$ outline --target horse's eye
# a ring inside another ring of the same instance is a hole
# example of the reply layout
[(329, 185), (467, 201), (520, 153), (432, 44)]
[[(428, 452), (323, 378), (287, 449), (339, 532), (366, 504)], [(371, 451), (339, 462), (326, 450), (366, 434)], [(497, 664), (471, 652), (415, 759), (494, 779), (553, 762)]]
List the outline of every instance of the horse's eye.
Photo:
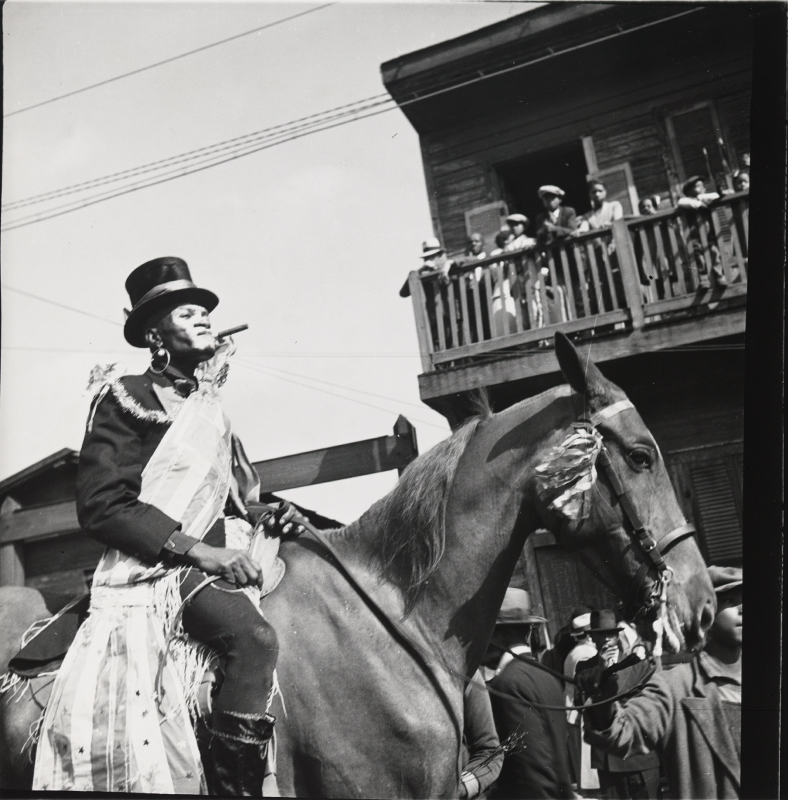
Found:
[(652, 454), (646, 449), (639, 448), (632, 450), (629, 454), (629, 459), (637, 469), (649, 469), (652, 464)]

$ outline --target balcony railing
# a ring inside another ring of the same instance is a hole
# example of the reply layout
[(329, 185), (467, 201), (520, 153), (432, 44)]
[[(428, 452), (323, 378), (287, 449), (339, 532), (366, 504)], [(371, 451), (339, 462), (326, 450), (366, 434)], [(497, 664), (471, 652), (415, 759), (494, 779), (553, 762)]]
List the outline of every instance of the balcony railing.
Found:
[(532, 250), (512, 251), (453, 267), (448, 276), (433, 272), (412, 272), (409, 276), (424, 372), (480, 355), (504, 349), (541, 347), (559, 329), (578, 338), (618, 331), (630, 331), (698, 313), (721, 311), (738, 298), (740, 304), (745, 302), (748, 264), (748, 192), (726, 196), (707, 208), (696, 210), (680, 208), (649, 216), (613, 222), (612, 227), (575, 235), (542, 251)]

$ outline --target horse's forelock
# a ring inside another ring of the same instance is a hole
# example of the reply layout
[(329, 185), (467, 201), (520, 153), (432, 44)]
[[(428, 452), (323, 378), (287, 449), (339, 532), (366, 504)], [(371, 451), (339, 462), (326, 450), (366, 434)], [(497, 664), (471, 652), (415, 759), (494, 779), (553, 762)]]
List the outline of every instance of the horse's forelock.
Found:
[(477, 416), (468, 420), (447, 439), (413, 461), (406, 469), (394, 490), (370, 511), (375, 515), (372, 522), (379, 532), (380, 541), (379, 553), (383, 572), (405, 590), (407, 614), (415, 605), (427, 580), (437, 567), (443, 554), (445, 545), (445, 513), (447, 498), (461, 457), (483, 417)]

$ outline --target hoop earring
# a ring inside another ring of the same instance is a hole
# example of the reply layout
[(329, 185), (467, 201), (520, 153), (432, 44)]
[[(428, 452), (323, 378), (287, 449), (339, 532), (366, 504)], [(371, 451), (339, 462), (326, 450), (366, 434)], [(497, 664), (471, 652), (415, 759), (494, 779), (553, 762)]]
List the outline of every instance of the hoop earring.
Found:
[[(170, 353), (165, 347), (160, 347), (152, 353), (151, 360), (151, 369), (154, 373), (159, 374), (163, 373), (166, 370), (170, 363)], [(164, 359), (166, 359), (163, 365), (160, 369), (156, 367), (156, 363)]]

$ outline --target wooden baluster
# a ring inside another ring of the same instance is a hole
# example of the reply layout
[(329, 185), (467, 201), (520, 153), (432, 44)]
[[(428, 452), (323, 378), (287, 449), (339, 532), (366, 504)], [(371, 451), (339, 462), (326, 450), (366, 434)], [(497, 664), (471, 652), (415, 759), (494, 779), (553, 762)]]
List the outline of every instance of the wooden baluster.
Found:
[(748, 245), (747, 228), (745, 220), (745, 215), (747, 208), (743, 200), (738, 200), (733, 207), (734, 223), (732, 226), (732, 234), (735, 238), (740, 256), (739, 267), (746, 280), (748, 261)]
[(467, 298), (466, 278), (470, 278), (470, 273), (458, 275), (457, 283), (460, 296), (461, 316), (463, 339), (462, 344), (467, 345), (472, 343), (470, 327), (469, 312)]
[[(652, 257), (651, 248), (651, 244), (644, 225), (637, 227), (637, 233), (641, 246), (643, 262), (641, 266), (642, 275), (649, 282), (646, 284), (647, 290), (647, 295), (650, 302), (656, 299), (655, 294), (652, 290), (656, 276), (656, 266)], [(635, 234), (635, 230), (633, 230), (633, 235)]]
[(523, 281), (528, 319), (528, 329), (533, 330), (537, 327), (537, 323), (535, 311), (536, 303), (536, 294), (534, 289), (534, 285), (538, 272), (533, 258), (529, 256), (525, 260), (524, 281)]
[(689, 226), (683, 214), (678, 214), (676, 218), (679, 231), (678, 244), (686, 265), (685, 284), (685, 293), (692, 293), (696, 291), (699, 283), (699, 278), (697, 260), (694, 251), (691, 246), (690, 231)]
[(620, 309), (621, 305), (618, 300), (615, 282), (610, 259), (607, 249), (607, 242), (603, 241), (600, 248), (608, 281), (609, 281), (610, 291), (613, 307), (616, 310)]
[(607, 310), (604, 301), (604, 296), (598, 270), (594, 244), (596, 240), (590, 240), (585, 242), (585, 247), (588, 259), (591, 269), (594, 292), (597, 302), (597, 313), (603, 314)]
[(502, 321), (502, 332), (504, 336), (508, 336), (511, 332), (511, 322), (507, 310), (506, 303), (507, 293), (504, 286), (504, 281), (506, 273), (507, 262), (497, 262), (494, 267), (498, 293), (500, 312), (499, 316)]
[[(477, 269), (470, 274), (471, 285), (473, 296), (477, 339), (478, 343), (485, 340), (481, 302), (480, 299), (480, 283), (476, 276)], [(478, 268), (483, 272), (486, 271), (487, 267)]]
[(590, 300), (589, 298), (586, 277), (585, 260), (580, 246), (574, 241), (572, 245), (575, 258), (575, 265), (578, 275), (579, 284), (581, 291), (583, 306), (583, 316), (587, 318), (591, 316)]
[(720, 257), (723, 274), (730, 285), (734, 281), (734, 276), (731, 264), (731, 255), (727, 252), (727, 248), (723, 240), (723, 236), (720, 222), (716, 210), (711, 210), (709, 217), (709, 227), (713, 235), (710, 239), (710, 245), (716, 244)]
[(455, 287), (455, 279), (451, 278), (448, 284), (447, 291), (447, 297), (448, 315), (452, 339), (450, 347), (455, 348), (459, 346), (459, 332), (457, 322), (457, 309)]
[[(568, 255), (565, 247), (561, 247), (559, 253), (560, 253), (562, 269), (567, 295), (567, 305), (568, 319), (573, 320), (577, 318), (576, 312), (575, 299), (572, 277), (569, 265)], [(551, 258), (551, 265), (553, 263)]]
[(697, 214), (697, 226), (702, 248), (702, 253), (708, 279), (712, 280), (711, 276), (714, 264), (708, 234), (707, 232), (710, 224), (708, 217), (704, 218), (704, 216), (700, 210)]
[(548, 298), (546, 288), (546, 276), (541, 273), (542, 259), (534, 263), (534, 274), (536, 275), (538, 286), (538, 295), (537, 300), (541, 305), (541, 324), (539, 328), (550, 324)]
[[(555, 303), (556, 307), (562, 310), (561, 317), (564, 322), (567, 318), (563, 313), (563, 309), (566, 305), (565, 298), (565, 290), (561, 282), (559, 282), (555, 265), (554, 251), (551, 250), (548, 254), (547, 259), (547, 264), (552, 285)], [(559, 253), (564, 251), (564, 247), (562, 244), (558, 249)]]
[(486, 301), (488, 316), (490, 323), (491, 340), (497, 338), (500, 334), (498, 330), (498, 325), (494, 317), (492, 299), (493, 290), (492, 288), (491, 265), (484, 269), (483, 281), (484, 281), (486, 292)]
[(434, 346), (429, 319), (428, 310), (422, 280), (417, 271), (411, 271), (408, 279), (413, 306), (422, 365), (424, 373), (433, 371), (433, 365), (431, 356), (434, 351)]
[(447, 349), (446, 334), (446, 316), (445, 316), (442, 286), (437, 277), (437, 276), (429, 278), (432, 286), (435, 307), (437, 334), (438, 332), (438, 346), (440, 351), (444, 351)]
[(612, 223), (613, 237), (616, 247), (621, 275), (628, 307), (632, 317), (632, 323), (635, 330), (642, 329), (644, 322), (644, 316), (640, 283), (633, 243), (627, 224), (624, 220), (617, 220)]
[(656, 247), (658, 270), (659, 277), (661, 281), (663, 289), (663, 297), (666, 299), (672, 296), (670, 276), (671, 266), (666, 255), (663, 238), (665, 231), (666, 220), (660, 219), (654, 229), (654, 235)]
[(509, 290), (514, 306), (515, 326), (518, 333), (524, 330), (524, 323), (519, 285), (520, 285), (519, 276), (517, 266), (521, 259), (509, 259), (505, 264), (505, 271), (509, 277)]

